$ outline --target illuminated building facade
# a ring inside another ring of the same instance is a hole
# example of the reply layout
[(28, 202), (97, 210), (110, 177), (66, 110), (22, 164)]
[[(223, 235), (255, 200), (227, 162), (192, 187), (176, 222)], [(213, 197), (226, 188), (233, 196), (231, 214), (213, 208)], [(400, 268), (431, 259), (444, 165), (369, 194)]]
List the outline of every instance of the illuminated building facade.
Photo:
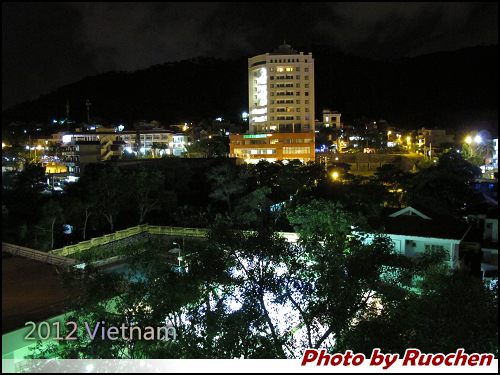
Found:
[(248, 162), (257, 162), (261, 159), (269, 160), (298, 159), (303, 162), (314, 161), (314, 133), (315, 115), (314, 60), (311, 52), (307, 55), (292, 49), (290, 45), (284, 44), (272, 53), (267, 53), (250, 58), (248, 62), (249, 102), (249, 135), (230, 135), (231, 157), (243, 158)]
[(176, 134), (169, 130), (159, 129), (149, 129), (151, 130), (129, 131), (118, 131), (102, 130), (93, 132), (65, 134), (61, 134), (63, 164), (68, 168), (68, 172), (77, 175), (82, 174), (86, 165), (90, 163), (121, 160), (124, 153), (135, 154), (140, 154), (141, 156), (160, 157), (164, 155), (181, 156), (186, 150), (186, 145), (188, 145), (188, 137), (183, 134)]

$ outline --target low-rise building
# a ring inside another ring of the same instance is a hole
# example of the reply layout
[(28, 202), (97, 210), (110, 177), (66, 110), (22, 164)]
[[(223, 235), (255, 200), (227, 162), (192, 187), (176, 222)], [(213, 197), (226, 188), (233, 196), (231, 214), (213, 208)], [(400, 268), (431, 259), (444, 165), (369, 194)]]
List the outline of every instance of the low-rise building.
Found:
[(90, 163), (121, 160), (123, 153), (137, 154), (142, 156), (159, 157), (164, 155), (181, 156), (186, 150), (186, 146), (188, 143), (188, 137), (183, 134), (176, 134), (172, 131), (158, 128), (144, 130), (130, 131), (123, 131), (104, 128), (97, 128), (92, 132), (59, 133), (60, 139), (62, 146), (63, 164), (68, 167), (68, 172), (78, 175), (82, 173), (85, 166)]
[(427, 149), (432, 148), (436, 149), (440, 147), (441, 144), (450, 143), (454, 143), (454, 135), (450, 135), (446, 134), (446, 130), (438, 129), (427, 129), (423, 127), (417, 131), (416, 142), (416, 146), (420, 149)]
[(262, 159), (272, 162), (280, 160), (290, 160), (297, 159), (304, 163), (315, 160), (315, 144), (314, 133), (268, 133), (269, 134), (233, 135), (230, 137), (231, 143), (230, 145), (231, 151), (230, 157), (242, 159), (248, 163), (257, 163)]
[(464, 220), (460, 220), (447, 217), (443, 217), (421, 207), (416, 208), (409, 206), (403, 209), (391, 208), (385, 208), (381, 215), (371, 223), (373, 227), (388, 235), (392, 240), (396, 251), (410, 257), (414, 257), (422, 253), (428, 253), (440, 250), (444, 250), (447, 255), (445, 259), (446, 263), (453, 269), (460, 267), (460, 253), (462, 242), (472, 226)]

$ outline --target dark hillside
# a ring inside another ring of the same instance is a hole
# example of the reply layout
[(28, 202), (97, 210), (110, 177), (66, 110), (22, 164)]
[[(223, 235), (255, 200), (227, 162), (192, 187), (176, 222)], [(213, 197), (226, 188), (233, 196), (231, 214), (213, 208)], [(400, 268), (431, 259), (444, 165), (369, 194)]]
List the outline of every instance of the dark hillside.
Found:
[[(316, 118), (320, 120), (322, 109), (327, 108), (341, 112), (345, 123), (362, 116), (376, 120), (383, 119), (407, 129), (415, 129), (423, 126), (449, 128), (479, 124), (496, 129), (498, 118), (498, 46), (480, 46), (467, 48), (452, 52), (438, 53), (388, 61), (375, 61), (341, 53), (327, 46), (311, 46), (315, 62), (316, 92)], [(35, 100), (17, 105), (3, 112), (2, 117), (4, 125), (14, 121), (49, 123), (54, 119), (64, 119), (66, 115), (66, 98), (70, 103), (70, 118), (77, 123), (87, 120), (85, 100), (90, 99), (90, 116), (100, 118), (104, 124), (121, 123), (130, 125), (137, 120), (156, 120), (166, 125), (218, 117), (222, 117), (237, 121), (241, 112), (248, 111), (247, 88), (247, 56), (227, 61), (203, 57), (177, 62), (170, 62), (134, 72), (110, 72), (87, 78), (60, 88)]]

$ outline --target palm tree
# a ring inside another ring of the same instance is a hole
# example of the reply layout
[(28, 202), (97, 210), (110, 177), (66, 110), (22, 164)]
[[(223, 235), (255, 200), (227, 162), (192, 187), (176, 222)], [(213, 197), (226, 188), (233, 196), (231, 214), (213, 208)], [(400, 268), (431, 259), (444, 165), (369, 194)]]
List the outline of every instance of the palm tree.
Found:
[(477, 145), (477, 150), (479, 155), (483, 157), (485, 159), (485, 163), (483, 164), (487, 165), (487, 159), (491, 156), (493, 155), (494, 149), (494, 145), (493, 140), (489, 139), (491, 140), (485, 140)]

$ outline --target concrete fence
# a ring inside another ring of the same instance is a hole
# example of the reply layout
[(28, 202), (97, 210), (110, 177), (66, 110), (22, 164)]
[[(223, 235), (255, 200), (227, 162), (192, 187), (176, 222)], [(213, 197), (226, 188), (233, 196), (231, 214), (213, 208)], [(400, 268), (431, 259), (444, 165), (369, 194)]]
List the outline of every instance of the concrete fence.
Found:
[[(84, 251), (91, 248), (107, 244), (133, 236), (143, 233), (148, 233), (154, 235), (164, 235), (182, 237), (206, 238), (209, 229), (201, 228), (171, 227), (172, 226), (158, 226), (143, 224), (138, 226), (129, 228), (86, 241), (79, 242), (78, 244), (66, 246), (62, 248), (53, 250), (48, 253), (65, 257), (80, 251)], [(282, 234), (288, 241), (295, 242), (297, 241), (297, 235), (294, 233), (287, 233), (283, 232)]]
[(189, 228), (165, 226), (156, 226), (145, 224), (144, 224), (122, 230), (86, 241), (82, 241), (77, 244), (66, 246), (62, 248), (50, 251), (49, 253), (62, 256), (66, 256), (95, 247), (108, 244), (120, 240), (143, 233), (147, 233), (157, 235), (166, 235), (184, 237), (193, 237), (202, 238), (206, 237), (208, 230), (203, 228)]
[(74, 266), (78, 262), (76, 260), (64, 257), (57, 254), (48, 253), (24, 247), (16, 245), (6, 243), (2, 242), (2, 251), (18, 256), (31, 259), (42, 262), (59, 266), (66, 268), (70, 266)]

